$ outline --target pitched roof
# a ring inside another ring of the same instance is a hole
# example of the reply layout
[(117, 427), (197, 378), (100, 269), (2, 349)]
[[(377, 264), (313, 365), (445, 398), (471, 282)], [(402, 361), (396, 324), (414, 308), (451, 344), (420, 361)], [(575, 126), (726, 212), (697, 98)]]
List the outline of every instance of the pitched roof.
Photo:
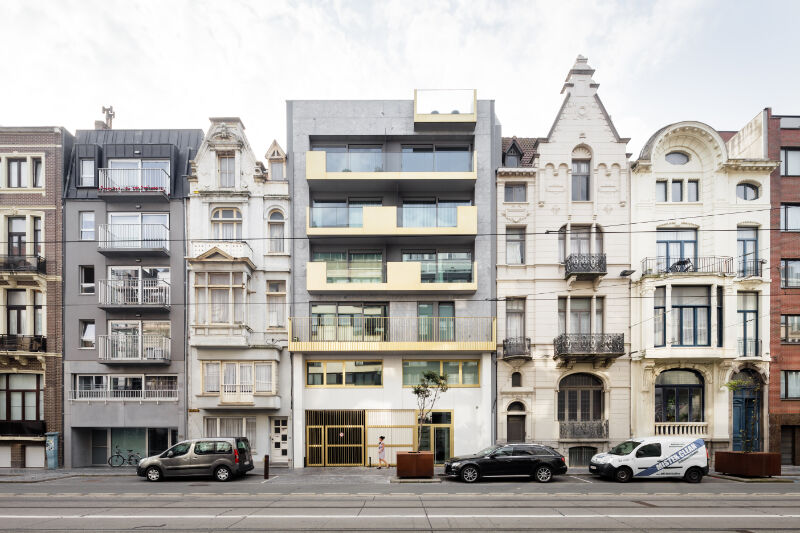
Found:
[(519, 137), (514, 136), (510, 137), (502, 137), (502, 151), (504, 155), (514, 142), (519, 147), (522, 152), (520, 167), (533, 167), (534, 159), (536, 152), (536, 146), (539, 140), (538, 138), (532, 137)]

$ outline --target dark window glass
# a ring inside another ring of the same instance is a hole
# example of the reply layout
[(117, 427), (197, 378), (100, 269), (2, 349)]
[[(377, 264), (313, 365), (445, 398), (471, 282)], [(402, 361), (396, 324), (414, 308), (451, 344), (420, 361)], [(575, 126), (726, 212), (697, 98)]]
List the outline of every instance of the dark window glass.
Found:
[(636, 458), (645, 458), (652, 457), (656, 458), (661, 456), (661, 443), (651, 443), (653, 444), (648, 444), (641, 447), (636, 451)]

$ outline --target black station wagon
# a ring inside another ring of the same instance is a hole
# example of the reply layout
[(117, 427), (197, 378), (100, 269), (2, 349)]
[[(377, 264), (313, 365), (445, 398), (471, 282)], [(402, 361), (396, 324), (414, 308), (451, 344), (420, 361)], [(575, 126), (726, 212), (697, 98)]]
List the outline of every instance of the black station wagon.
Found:
[(553, 476), (566, 473), (567, 469), (564, 456), (552, 448), (547, 446), (534, 444), (509, 444), (491, 446), (472, 455), (450, 458), (445, 463), (445, 474), (458, 477), (468, 483), (478, 481), (481, 477), (494, 476), (528, 476), (540, 482), (549, 482)]

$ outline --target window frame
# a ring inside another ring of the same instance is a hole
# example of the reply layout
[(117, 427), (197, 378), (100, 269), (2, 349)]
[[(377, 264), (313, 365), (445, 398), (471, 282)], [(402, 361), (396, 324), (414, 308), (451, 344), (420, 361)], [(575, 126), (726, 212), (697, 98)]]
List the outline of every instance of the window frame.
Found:
[[(670, 181), (670, 201), (674, 203), (679, 203), (684, 201), (684, 179), (674, 179)], [(677, 199), (675, 198), (676, 186), (678, 186), (679, 198)]]
[[(194, 274), (192, 289), (194, 293), (196, 305), (193, 325), (198, 326), (212, 327), (219, 326), (229, 327), (247, 324), (249, 315), (248, 310), (250, 276), (244, 271), (199, 271)], [(229, 320), (225, 322), (216, 322), (212, 320), (214, 316), (214, 302), (211, 295), (214, 290), (228, 290), (228, 296), (226, 302), (227, 307), (226, 314)], [(228, 275), (228, 280), (227, 284), (212, 283), (212, 275)], [(237, 304), (235, 290), (241, 290), (241, 316), (241, 320), (237, 320)], [(201, 311), (200, 306), (204, 306), (203, 315), (204, 320), (200, 320)], [(204, 296), (200, 299), (199, 294), (200, 290), (204, 291)], [(205, 280), (202, 284), (197, 281), (201, 278)], [(241, 285), (234, 280), (238, 279), (242, 280)]]
[[(383, 388), (385, 383), (384, 376), (384, 363), (383, 359), (311, 359), (304, 361), (305, 388), (353, 388), (357, 389), (372, 388)], [(380, 363), (380, 385), (347, 384), (347, 363)], [(330, 384), (327, 383), (328, 372), (327, 367), (327, 363), (332, 363), (341, 364), (341, 384), (334, 383)], [(309, 364), (321, 364), (321, 368), (322, 384), (309, 384)]]
[[(800, 387), (798, 387), (797, 395), (791, 396), (787, 393), (789, 392), (787, 387), (789, 374), (800, 374), (800, 370), (783, 370), (783, 368), (780, 372), (780, 400), (800, 400)], [(800, 377), (797, 378), (800, 380)]]
[[(668, 197), (669, 187), (669, 180), (662, 180), (658, 179), (660, 180), (656, 180), (655, 187), (655, 195), (657, 203), (665, 203), (669, 201)], [(663, 191), (661, 190), (663, 187)]]
[[(211, 225), (211, 235), (214, 240), (226, 242), (235, 242), (242, 241), (243, 221), (243, 216), (241, 211), (238, 207), (232, 206), (218, 206), (212, 210), (210, 219)], [(224, 229), (228, 226), (233, 227), (233, 237), (229, 238), (224, 237)], [(233, 216), (230, 218), (225, 218), (221, 215), (226, 211), (231, 211)]]
[[(45, 386), (43, 373), (33, 372), (0, 372), (0, 392), (4, 393), (4, 405), (5, 416), (0, 418), (0, 422), (21, 422), (44, 421), (44, 396)], [(36, 383), (35, 388), (11, 388), (10, 379), (11, 375), (31, 375), (36, 376)], [(25, 397), (27, 393), (34, 393), (36, 399), (35, 414), (35, 418), (26, 418), (26, 406)], [(12, 393), (21, 393), (20, 418), (12, 418), (11, 403), (12, 405)]]
[[(285, 241), (286, 237), (286, 215), (280, 209), (274, 209), (269, 212), (267, 223), (268, 249), (268, 254), (281, 255), (287, 254)], [(280, 237), (272, 237), (273, 228), (280, 228)], [(274, 216), (277, 215), (281, 216), (279, 220)]]
[[(740, 182), (736, 184), (736, 189), (735, 191), (737, 199), (744, 201), (752, 201), (756, 200), (760, 198), (760, 189), (761, 189), (758, 185), (748, 182)], [(748, 194), (746, 193), (749, 191), (753, 192), (754, 196), (751, 198), (747, 198)], [(740, 196), (740, 190), (745, 192)]]
[[(705, 393), (706, 383), (704, 378), (696, 372), (680, 368), (671, 368), (661, 372), (654, 383), (653, 393), (654, 403), (654, 419), (655, 423), (700, 423), (705, 422)], [(690, 419), (695, 410), (692, 402), (693, 396), (690, 391), (693, 389), (700, 389), (700, 405), (698, 408), (700, 416), (698, 421), (688, 420), (684, 422), (677, 420), (678, 416), (679, 403), (678, 398), (678, 390), (688, 390), (689, 410), (686, 417)], [(658, 378), (663, 374), (672, 371), (689, 371), (694, 373), (699, 378), (700, 384), (657, 384)], [(676, 400), (674, 406), (675, 420), (671, 421), (667, 420), (667, 412), (666, 408), (668, 404), (666, 396), (663, 392), (668, 389), (674, 389)], [(664, 420), (660, 420), (655, 416), (658, 411), (658, 406), (656, 398), (656, 391), (661, 390), (661, 413)]]
[[(587, 202), (592, 201), (591, 186), (591, 159), (572, 159), (571, 186), (571, 193), (570, 197), (572, 202)], [(585, 186), (586, 198), (576, 198), (576, 182), (580, 187), (578, 193), (583, 192), (583, 186)], [(580, 165), (582, 163), (587, 163), (587, 169), (585, 173), (581, 172), (580, 173), (576, 172), (576, 165)], [(583, 184), (576, 180), (584, 180)]]
[(44, 157), (39, 156), (31, 158), (31, 188), (42, 189), (45, 187), (45, 178)]
[[(266, 325), (268, 329), (284, 329), (287, 327), (286, 312), (287, 280), (266, 280), (267, 290), (266, 296), (267, 314)], [(280, 308), (276, 312), (277, 316), (276, 325), (271, 324), (273, 311), (273, 306), (277, 306)], [(271, 291), (272, 284), (282, 284), (278, 286), (283, 290)], [(280, 298), (280, 302), (270, 301)]]
[(794, 285), (789, 285), (787, 276), (788, 268), (788, 263), (797, 263), (799, 264), (797, 268), (800, 272), (800, 259), (781, 259), (780, 266), (780, 288), (786, 288), (791, 289), (800, 288), (800, 278), (798, 278), (798, 283)]
[[(96, 215), (94, 211), (78, 211), (79, 235), (81, 241), (96, 241)], [(84, 222), (88, 222), (90, 218), (90, 225), (84, 226)], [(92, 235), (89, 239), (88, 235)]]
[[(203, 360), (201, 366), (201, 389), (200, 396), (213, 397), (222, 397), (224, 393), (223, 389), (224, 381), (224, 364), (235, 364), (237, 367), (235, 387), (250, 385), (253, 396), (275, 396), (277, 393), (277, 364), (275, 361), (261, 360)], [(270, 373), (271, 379), (269, 391), (258, 390), (258, 385), (256, 367), (264, 365), (271, 367)], [(217, 366), (217, 391), (207, 390), (208, 378), (206, 369), (211, 366)], [(245, 383), (241, 378), (240, 365), (251, 365), (252, 369), (251, 374), (252, 379), (250, 383)]]
[[(405, 363), (410, 362), (439, 362), (439, 375), (444, 374), (444, 363), (459, 363), (459, 376), (458, 383), (448, 383), (448, 388), (479, 388), (482, 380), (481, 369), (481, 359), (403, 359), (401, 366), (401, 372), (402, 388), (413, 388), (414, 385), (405, 385)], [(464, 363), (476, 363), (478, 372), (477, 375), (478, 384), (463, 384), (463, 367)]]
[[(10, 189), (25, 189), (29, 188), (29, 171), (28, 158), (24, 157), (8, 157), (6, 160), (6, 179), (5, 188)], [(14, 169), (12, 172), (12, 164)]]
[(788, 228), (789, 215), (789, 210), (796, 210), (800, 211), (800, 204), (786, 203), (781, 203), (780, 208), (780, 215), (779, 228), (781, 232), (800, 232), (800, 214), (796, 215), (798, 220), (798, 226), (795, 228)]
[[(586, 422), (601, 421), (605, 420), (605, 389), (602, 379), (589, 372), (576, 372), (562, 377), (558, 380), (556, 399), (556, 420), (559, 422)], [(578, 375), (586, 375), (596, 380), (596, 383), (591, 385), (562, 385), (563, 382), (569, 378)], [(572, 419), (570, 416), (569, 404), (570, 405), (569, 391), (576, 391), (576, 418)], [(588, 413), (588, 417), (584, 416), (581, 399), (584, 393), (588, 394), (589, 400)], [(599, 397), (599, 406), (595, 409), (595, 400)], [(598, 390), (600, 394), (594, 394)], [(597, 411), (597, 417), (594, 416)]]
[[(780, 154), (780, 173), (781, 177), (800, 177), (800, 167), (796, 171), (793, 167), (789, 168), (789, 161), (788, 152), (800, 152), (800, 147), (781, 147)], [(800, 161), (800, 157), (798, 157), (798, 161)]]
[[(504, 203), (527, 203), (527, 183), (523, 182), (510, 182), (504, 184)], [(518, 199), (518, 192), (521, 191), (521, 199)]]
[[(222, 189), (232, 189), (236, 187), (236, 172), (235, 153), (231, 152), (219, 152), (217, 155), (217, 174), (218, 178), (217, 182), (219, 187)], [(232, 183), (223, 182), (223, 176), (229, 176)], [(225, 169), (223, 169), (223, 161), (225, 161)]]
[[(96, 273), (94, 265), (79, 265), (79, 295), (96, 295)], [(88, 284), (85, 280), (85, 273), (89, 271), (91, 268), (92, 278), (92, 282)], [(87, 290), (90, 286), (91, 290)]]
[[(790, 344), (788, 345), (800, 344), (800, 314), (781, 314), (780, 325), (780, 342), (783, 344)], [(793, 322), (796, 322), (796, 328), (798, 332), (797, 340), (789, 340), (789, 338), (790, 318), (794, 318)]]
[[(94, 158), (78, 158), (78, 182), (76, 185), (77, 188), (93, 188), (97, 187), (97, 181), (96, 162)], [(89, 174), (89, 169), (85, 169), (84, 164), (91, 163), (91, 174)], [(91, 183), (86, 182), (90, 178)], [(86, 170), (86, 173), (83, 172)]]
[[(672, 317), (673, 333), (676, 327), (682, 341), (678, 342), (676, 338), (672, 338), (671, 345), (675, 347), (700, 347), (711, 346), (711, 318), (710, 287), (706, 286), (698, 286), (705, 288), (708, 305), (683, 304), (679, 305), (674, 304), (675, 294), (675, 289), (683, 287), (697, 287), (690, 285), (681, 285), (677, 286), (673, 285), (670, 297), (670, 310)], [(692, 343), (683, 343), (684, 321), (684, 310), (692, 309), (692, 321), (693, 325), (692, 334)], [(699, 344), (698, 341), (700, 328), (698, 326), (698, 318), (703, 309), (706, 309), (707, 343)]]
[(697, 179), (688, 179), (686, 186), (686, 201), (689, 203), (696, 203), (700, 202), (700, 181)]
[[(79, 345), (78, 346), (79, 349), (84, 349), (88, 350), (97, 348), (97, 336), (96, 321), (93, 319), (79, 319), (78, 336)], [(92, 342), (91, 346), (81, 344), (83, 343), (84, 325), (88, 327), (91, 324), (93, 332)]]
[[(513, 265), (515, 266), (526, 265), (526, 227), (516, 226), (506, 226), (506, 265)], [(510, 262), (509, 257), (514, 255), (510, 253), (513, 247), (519, 247), (520, 262)]]

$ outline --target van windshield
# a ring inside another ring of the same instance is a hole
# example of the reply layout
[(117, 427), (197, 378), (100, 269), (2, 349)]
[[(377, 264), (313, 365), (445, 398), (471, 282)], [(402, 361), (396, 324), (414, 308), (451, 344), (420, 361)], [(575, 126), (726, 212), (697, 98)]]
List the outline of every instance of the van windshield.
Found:
[(639, 446), (640, 442), (634, 441), (626, 441), (611, 449), (608, 453), (615, 455), (627, 455), (631, 453), (635, 448)]

